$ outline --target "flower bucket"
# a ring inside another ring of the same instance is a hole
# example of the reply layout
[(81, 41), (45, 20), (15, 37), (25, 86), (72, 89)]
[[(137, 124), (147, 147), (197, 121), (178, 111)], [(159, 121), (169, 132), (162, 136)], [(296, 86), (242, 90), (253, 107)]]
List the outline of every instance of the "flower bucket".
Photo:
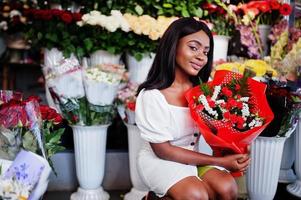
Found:
[(131, 125), (135, 124), (135, 111), (129, 110), (131, 109), (126, 108), (125, 111), (128, 125), (129, 124), (133, 124)]
[(270, 34), (271, 27), (270, 25), (260, 24), (262, 25), (258, 25), (259, 36), (263, 46), (263, 56), (267, 56), (269, 52), (268, 38), (269, 32)]
[(285, 137), (257, 137), (251, 146), (251, 163), (247, 171), (247, 188), (250, 200), (273, 200), (276, 193), (279, 175), (282, 155), (283, 149), (284, 144), (287, 138)]
[(79, 187), (77, 191), (71, 195), (71, 200), (80, 200), (78, 199), (87, 200), (91, 199), (104, 200), (109, 200), (109, 194), (103, 190), (101, 185), (103, 180), (104, 174), (105, 160), (106, 144), (107, 130), (109, 125), (100, 125), (98, 126), (72, 126), (73, 133), (74, 139), (74, 146), (76, 166), (76, 172), (79, 183)]
[(137, 165), (137, 158), (140, 148), (144, 141), (140, 138), (140, 135), (138, 127), (134, 125), (126, 124), (128, 132), (129, 155), (130, 175), (131, 181), (133, 186), (130, 192), (127, 193), (124, 198), (126, 200), (141, 200), (147, 193), (149, 189), (148, 188), (144, 183), (141, 178), (138, 172)]
[(91, 54), (90, 57), (91, 66), (94, 66), (100, 64), (119, 64), (120, 62), (121, 54), (119, 54), (115, 55), (103, 50), (98, 50)]
[(296, 176), (292, 169), (292, 167), (296, 157), (295, 146), (295, 133), (293, 133), (286, 141), (284, 145), (283, 153), (282, 157), (281, 166), (279, 177), (279, 182), (282, 183), (290, 183), (295, 181), (296, 180)]
[(295, 170), (297, 178), (297, 179), (294, 183), (287, 185), (287, 191), (297, 197), (301, 198), (301, 123), (300, 119), (299, 121), (296, 129), (295, 142), (295, 151), (296, 155), (295, 166)]
[(218, 35), (214, 35), (213, 37), (214, 41), (214, 47), (213, 56), (213, 60), (216, 61), (222, 60), (226, 61), (227, 59), (228, 46), (230, 38), (229, 36)]
[(126, 55), (126, 60), (127, 66), (129, 70), (129, 80), (132, 82), (140, 84), (146, 80), (147, 76), (153, 62), (155, 55), (154, 53), (151, 53), (151, 56), (146, 55), (139, 61), (136, 60), (136, 58), (128, 53)]

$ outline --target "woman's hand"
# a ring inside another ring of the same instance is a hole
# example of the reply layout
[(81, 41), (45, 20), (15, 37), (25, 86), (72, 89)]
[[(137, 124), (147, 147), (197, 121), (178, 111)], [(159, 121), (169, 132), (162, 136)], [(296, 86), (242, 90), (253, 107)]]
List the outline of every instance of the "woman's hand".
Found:
[(232, 172), (238, 171), (245, 172), (250, 163), (250, 159), (248, 154), (234, 154), (232, 155), (228, 155), (223, 157), (219, 157), (220, 161), (220, 166), (221, 166)]

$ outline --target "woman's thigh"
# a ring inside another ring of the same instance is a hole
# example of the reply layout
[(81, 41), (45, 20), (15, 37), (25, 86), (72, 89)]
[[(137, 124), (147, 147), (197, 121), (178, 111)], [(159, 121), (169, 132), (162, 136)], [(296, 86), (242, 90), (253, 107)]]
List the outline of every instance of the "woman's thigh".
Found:
[(172, 199), (177, 200), (207, 200), (209, 199), (208, 194), (208, 192), (202, 180), (197, 177), (193, 176), (192, 176), (184, 178), (175, 184), (168, 190), (167, 195), (171, 197)]
[(209, 188), (208, 190), (210, 194), (210, 197), (214, 196), (213, 199), (219, 198), (226, 195), (235, 196), (237, 195), (237, 185), (235, 181), (235, 180), (230, 173), (213, 168), (214, 169), (211, 169), (202, 176), (202, 179), (204, 182)]

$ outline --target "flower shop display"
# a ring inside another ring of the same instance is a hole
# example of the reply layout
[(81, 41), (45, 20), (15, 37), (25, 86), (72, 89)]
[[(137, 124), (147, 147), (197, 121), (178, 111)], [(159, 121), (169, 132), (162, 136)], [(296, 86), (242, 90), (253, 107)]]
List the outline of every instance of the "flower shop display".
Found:
[(80, 186), (77, 191), (71, 195), (71, 199), (96, 198), (107, 200), (109, 197), (108, 193), (104, 191), (101, 185), (104, 175), (107, 130), (114, 117), (116, 112), (113, 102), (117, 93), (120, 83), (125, 77), (125, 66), (119, 63), (120, 55), (114, 55), (102, 50), (99, 50), (91, 54), (90, 58), (83, 60), (81, 64), (73, 54), (66, 59), (61, 52), (53, 48), (45, 57), (45, 65), (43, 68), (44, 75), (52, 97), (57, 107), (62, 113), (63, 117), (67, 119), (73, 130), (75, 150), (76, 171)]
[(2, 163), (9, 165), (0, 173), (0, 199), (11, 199), (34, 200), (38, 199), (43, 195), (47, 188), (48, 181), (48, 177), (51, 171), (51, 169), (47, 161), (43, 158), (31, 152), (22, 150), (18, 154), (13, 162), (8, 162), (0, 159), (0, 167)]
[(31, 22), (29, 30), (26, 31), (26, 37), (31, 43), (32, 47), (37, 48), (46, 48), (48, 49), (57, 48), (63, 52), (64, 56), (68, 57), (73, 53), (80, 57), (86, 54), (84, 47), (83, 42), (80, 37), (81, 35), (76, 22), (81, 20), (82, 14), (78, 12), (73, 12), (65, 10), (53, 9), (31, 9), (26, 12), (26, 16), (29, 20)]
[(215, 74), (213, 81), (208, 83), (202, 84), (189, 90), (185, 95), (189, 105), (192, 117), (197, 123), (206, 141), (212, 148), (216, 155), (223, 155), (227, 152), (238, 153), (243, 153), (247, 151), (246, 147), (256, 138), (271, 121), (273, 119), (273, 115), (267, 103), (264, 93), (266, 86), (262, 83), (256, 81), (248, 77), (246, 73), (243, 76), (233, 72), (223, 70), (219, 70)]

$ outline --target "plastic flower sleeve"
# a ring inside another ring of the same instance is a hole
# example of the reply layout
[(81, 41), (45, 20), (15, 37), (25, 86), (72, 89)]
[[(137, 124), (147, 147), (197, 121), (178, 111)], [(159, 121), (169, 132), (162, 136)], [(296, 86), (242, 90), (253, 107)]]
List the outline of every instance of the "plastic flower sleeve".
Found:
[(10, 101), (11, 100), (21, 101), (22, 99), (22, 94), (19, 92), (17, 92), (9, 90), (0, 90), (0, 105), (4, 103), (6, 103)]
[[(197, 123), (199, 127), (201, 133), (204, 137), (206, 141), (213, 149), (217, 154), (222, 155), (222, 152), (227, 151), (238, 153), (246, 153), (247, 151), (246, 147), (262, 132), (271, 121), (274, 116), (268, 104), (266, 99), (265, 94), (266, 85), (262, 83), (256, 81), (250, 78), (247, 79), (250, 92), (250, 100), (255, 107), (251, 108), (257, 111), (259, 116), (265, 120), (262, 126), (257, 127), (244, 131), (239, 131), (233, 128), (233, 123), (226, 123), (222, 120), (218, 120), (208, 117), (202, 110), (202, 105), (196, 105), (195, 101), (203, 92), (201, 91), (199, 86), (193, 88), (187, 91), (185, 95), (187, 100), (189, 104), (190, 110), (192, 117)], [(216, 72), (213, 81), (206, 83), (210, 86), (215, 86), (220, 85), (224, 83), (229, 83), (232, 79), (241, 77), (242, 76), (236, 73), (222, 70)]]
[(9, 103), (7, 103), (2, 105), (0, 111), (0, 157), (3, 158), (11, 160), (15, 158), (16, 155), (20, 149), (21, 145), (21, 137), (27, 123), (27, 116), (23, 106), (22, 106), (20, 102), (17, 102), (13, 101)]
[(49, 91), (56, 105), (59, 105), (59, 109), (62, 113), (64, 117), (68, 120), (70, 124), (85, 125), (87, 120), (86, 121), (87, 108), (82, 76), (82, 70), (77, 59), (75, 57), (71, 57), (68, 59), (64, 59), (60, 64), (60, 65), (53, 69), (46, 77), (46, 81), (49, 88)]
[(42, 137), (43, 137), (41, 132), (42, 120), (38, 102), (35, 100), (31, 100), (25, 103), (25, 109), (28, 119), (28, 127), (31, 132), (34, 136), (37, 141), (39, 147), (44, 158), (48, 158), (46, 156), (43, 139)]

